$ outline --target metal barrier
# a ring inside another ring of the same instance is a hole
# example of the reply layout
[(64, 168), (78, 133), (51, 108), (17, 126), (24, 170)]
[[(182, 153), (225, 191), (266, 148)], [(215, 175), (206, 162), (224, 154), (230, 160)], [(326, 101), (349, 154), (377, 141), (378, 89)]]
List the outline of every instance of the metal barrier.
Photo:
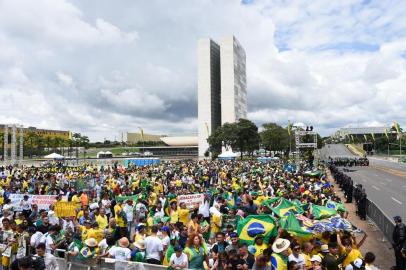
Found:
[(392, 236), (395, 225), (392, 221), (392, 219), (387, 216), (376, 204), (368, 199), (367, 202), (367, 215), (376, 225), (382, 232), (387, 240), (390, 242), (392, 241)]

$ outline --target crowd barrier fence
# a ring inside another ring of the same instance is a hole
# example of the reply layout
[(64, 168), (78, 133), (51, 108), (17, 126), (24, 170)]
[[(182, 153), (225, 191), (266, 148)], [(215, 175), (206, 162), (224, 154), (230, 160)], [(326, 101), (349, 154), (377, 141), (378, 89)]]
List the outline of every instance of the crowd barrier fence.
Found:
[(395, 225), (392, 220), (392, 219), (387, 216), (374, 202), (368, 199), (367, 200), (367, 215), (375, 224), (381, 231), (384, 235), (384, 236), (390, 243), (392, 240), (392, 236)]

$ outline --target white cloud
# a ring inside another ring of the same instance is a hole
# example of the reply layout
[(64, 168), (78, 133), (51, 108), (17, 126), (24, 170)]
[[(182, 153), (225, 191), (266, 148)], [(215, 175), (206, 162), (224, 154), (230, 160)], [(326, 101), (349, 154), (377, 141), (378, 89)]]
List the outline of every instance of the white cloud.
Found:
[(342, 126), (382, 124), (397, 121), (406, 124), (406, 111), (404, 106), (406, 77), (405, 41), (406, 7), (403, 1), (371, 1), (365, 5), (357, 1), (265, 1), (257, 0), (247, 6), (235, 1), (224, 0), (160, 1), (123, 1), (115, 2), (92, 0), (87, 1), (73, 0), (0, 0), (0, 99), (4, 105), (0, 108), (0, 122), (17, 122), (41, 127), (70, 129), (88, 134), (94, 139), (112, 138), (118, 131), (135, 130), (141, 125), (147, 132), (167, 134), (195, 133), (197, 110), (196, 54), (197, 38), (211, 37), (216, 40), (225, 35), (234, 34), (246, 50), (249, 100), (249, 117), (258, 124), (271, 121), (285, 124), (288, 120), (312, 124), (325, 135)]

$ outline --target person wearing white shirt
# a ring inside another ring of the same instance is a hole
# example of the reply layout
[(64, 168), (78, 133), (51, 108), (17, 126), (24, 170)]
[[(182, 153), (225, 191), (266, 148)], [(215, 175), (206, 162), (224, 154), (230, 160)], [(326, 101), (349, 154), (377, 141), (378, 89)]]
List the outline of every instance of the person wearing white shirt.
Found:
[(171, 255), (170, 260), (170, 265), (173, 269), (177, 270), (186, 269), (188, 268), (188, 258), (187, 256), (183, 251), (182, 247), (179, 245), (177, 246), (175, 246), (174, 249), (175, 253)]
[(119, 239), (118, 244), (120, 246), (115, 246), (111, 248), (110, 249), (108, 252), (109, 257), (116, 259), (116, 260), (127, 261), (131, 259), (131, 251), (128, 247), (129, 245), (129, 241), (126, 237), (122, 237), (124, 238)]
[(291, 245), (292, 249), (292, 254), (289, 255), (288, 260), (289, 262), (294, 261), (297, 263), (298, 267), (300, 270), (304, 269), (305, 265), (305, 260), (303, 254), (301, 254), (301, 248), (299, 243), (293, 243), (293, 245)]
[(149, 236), (145, 238), (146, 259), (146, 262), (152, 264), (160, 265), (163, 257), (163, 245), (161, 241), (157, 236), (158, 230), (158, 226), (154, 225), (151, 230), (152, 234)]
[(133, 200), (129, 199), (131, 200), (127, 200), (123, 207), (123, 211), (125, 212), (127, 221), (127, 228), (129, 235), (129, 237), (131, 237), (132, 229), (133, 223), (134, 225), (133, 219), (134, 221), (134, 209)]

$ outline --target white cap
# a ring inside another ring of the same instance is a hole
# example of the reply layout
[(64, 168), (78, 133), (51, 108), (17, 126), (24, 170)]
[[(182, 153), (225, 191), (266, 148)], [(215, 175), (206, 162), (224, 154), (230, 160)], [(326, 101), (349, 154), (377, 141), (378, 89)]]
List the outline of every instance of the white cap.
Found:
[(356, 259), (355, 259), (353, 263), (356, 267), (360, 268), (361, 267), (363, 263), (362, 259), (358, 258)]
[(321, 263), (322, 261), (321, 257), (318, 255), (313, 255), (311, 259), (310, 260), (311, 262), (316, 261)]

